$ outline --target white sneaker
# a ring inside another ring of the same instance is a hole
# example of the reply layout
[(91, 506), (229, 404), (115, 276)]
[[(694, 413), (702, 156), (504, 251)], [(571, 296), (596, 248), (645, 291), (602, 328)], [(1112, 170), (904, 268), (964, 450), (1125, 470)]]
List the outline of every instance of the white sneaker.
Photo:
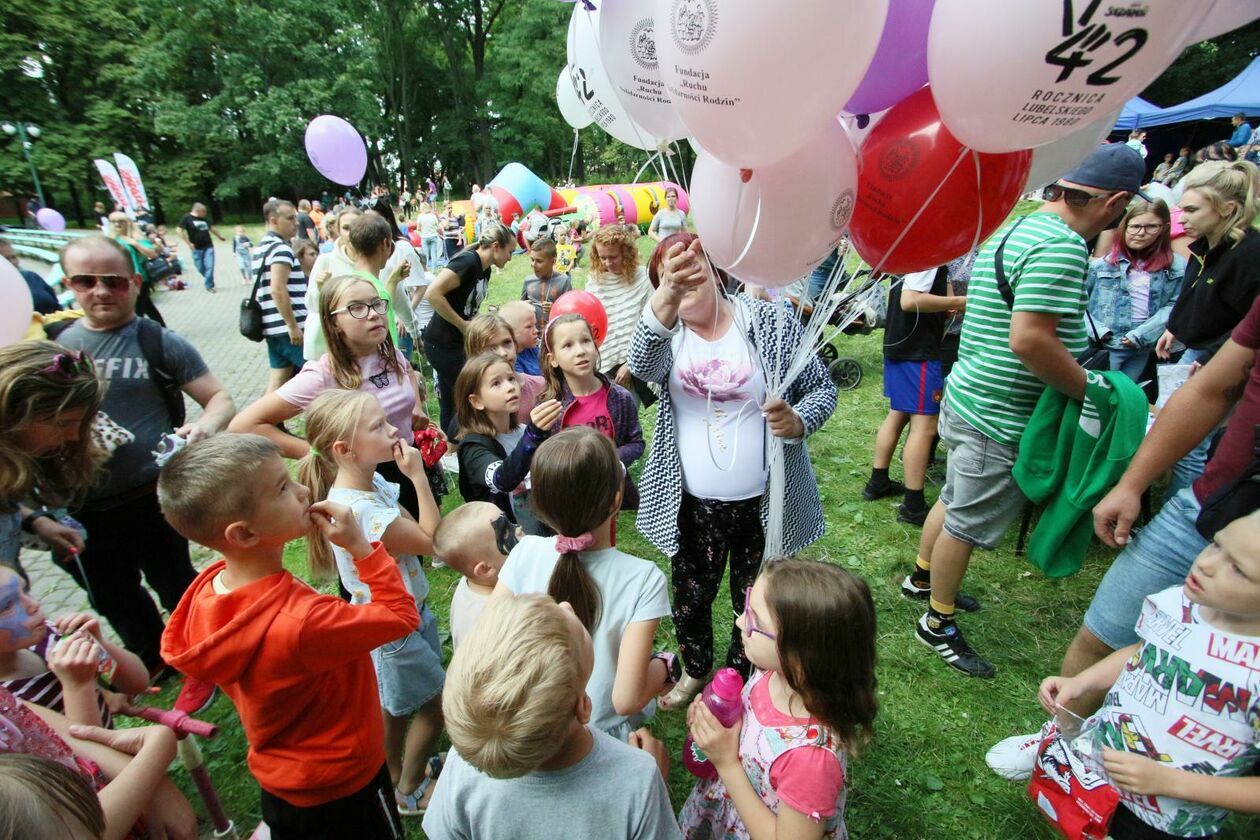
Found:
[(1041, 732), (1032, 734), (1012, 736), (1002, 740), (992, 747), (985, 756), (986, 763), (1000, 777), (1013, 781), (1023, 781), (1030, 778), (1035, 762), (1038, 748), (1042, 740)]

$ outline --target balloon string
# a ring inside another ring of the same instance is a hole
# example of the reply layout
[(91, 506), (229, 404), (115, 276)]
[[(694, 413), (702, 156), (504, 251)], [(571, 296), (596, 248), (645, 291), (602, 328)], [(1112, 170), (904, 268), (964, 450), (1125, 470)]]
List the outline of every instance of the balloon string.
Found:
[(573, 174), (579, 142), (579, 130), (574, 129), (574, 137), (568, 176), (567, 183), (572, 184), (573, 182)]
[(638, 184), (643, 172), (657, 160), (660, 156), (659, 151), (651, 154), (645, 163), (641, 166), (636, 174), (632, 183), (634, 184)]

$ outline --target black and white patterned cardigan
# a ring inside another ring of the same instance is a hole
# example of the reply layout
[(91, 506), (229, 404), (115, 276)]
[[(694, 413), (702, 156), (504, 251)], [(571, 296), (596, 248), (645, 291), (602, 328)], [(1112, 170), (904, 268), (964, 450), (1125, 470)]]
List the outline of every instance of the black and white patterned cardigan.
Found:
[[(639, 531), (665, 555), (671, 557), (678, 551), (679, 533), (677, 520), (683, 491), (681, 463), (677, 448), (674, 419), (668, 385), (669, 374), (682, 340), (681, 324), (667, 330), (655, 316), (649, 303), (636, 327), (629, 356), (629, 368), (639, 379), (660, 384), (660, 405), (653, 438), (640, 482), (641, 501), (636, 523)], [(804, 439), (787, 439), (785, 450), (786, 498), (783, 533), (785, 554), (794, 554), (822, 536), (825, 526), (820, 497)], [(784, 374), (804, 332), (796, 318), (784, 318), (773, 310), (775, 304), (738, 294), (733, 300), (737, 327), (743, 327), (763, 369), (777, 362)], [(806, 438), (823, 425), (835, 409), (837, 393), (823, 363), (816, 357), (789, 389), (785, 398), (803, 420)], [(768, 520), (768, 499), (764, 496), (760, 512), (764, 529)]]

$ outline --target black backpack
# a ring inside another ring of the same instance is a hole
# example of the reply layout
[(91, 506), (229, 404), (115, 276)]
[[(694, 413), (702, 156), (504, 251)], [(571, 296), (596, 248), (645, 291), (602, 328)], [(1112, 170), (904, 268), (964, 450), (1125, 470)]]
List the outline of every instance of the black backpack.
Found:
[(1253, 461), (1236, 480), (1221, 487), (1204, 502), (1196, 522), (1196, 528), (1204, 539), (1212, 541), (1217, 533), (1232, 522), (1260, 509), (1260, 424), (1254, 427)]

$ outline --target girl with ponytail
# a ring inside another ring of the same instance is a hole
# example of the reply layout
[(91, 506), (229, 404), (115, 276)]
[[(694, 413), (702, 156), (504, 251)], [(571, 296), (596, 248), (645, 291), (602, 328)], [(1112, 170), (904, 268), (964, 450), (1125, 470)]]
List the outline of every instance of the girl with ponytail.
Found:
[(660, 617), (670, 614), (665, 577), (656, 565), (613, 548), (612, 527), (620, 506), (625, 471), (610, 440), (592, 428), (576, 427), (557, 433), (539, 446), (532, 461), (532, 508), (537, 517), (558, 535), (554, 537), (523, 536), (500, 572), (498, 587), (512, 593), (549, 593), (557, 602), (568, 603), (591, 635), (594, 651), (594, 666), (586, 688), (592, 704), (590, 724), (623, 741), (654, 712), (654, 697), (672, 687), (681, 670), (675, 654), (651, 652)]

